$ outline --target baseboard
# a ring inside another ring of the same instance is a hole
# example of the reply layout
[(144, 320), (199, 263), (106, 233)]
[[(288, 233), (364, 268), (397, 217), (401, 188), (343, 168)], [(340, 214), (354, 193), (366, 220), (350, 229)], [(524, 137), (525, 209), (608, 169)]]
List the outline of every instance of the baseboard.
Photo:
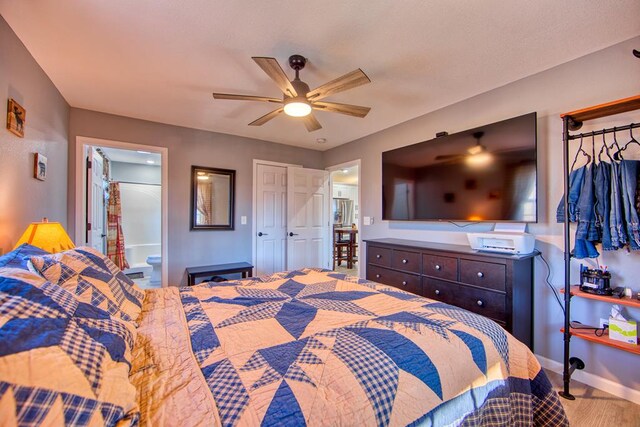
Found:
[[(613, 381), (601, 377), (581, 370), (575, 370), (572, 375), (572, 379), (606, 392), (639, 405), (640, 405), (640, 390), (636, 390), (622, 385)], [(563, 371), (563, 364), (536, 354), (535, 356), (539, 361), (542, 367), (562, 375)]]

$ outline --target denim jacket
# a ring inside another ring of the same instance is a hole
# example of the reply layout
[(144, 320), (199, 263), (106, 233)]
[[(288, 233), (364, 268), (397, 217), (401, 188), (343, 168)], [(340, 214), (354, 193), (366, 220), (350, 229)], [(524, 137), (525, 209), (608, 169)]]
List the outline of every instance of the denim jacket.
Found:
[(612, 162), (611, 167), (610, 192), (610, 230), (612, 247), (619, 248), (624, 246), (627, 242), (626, 230), (623, 226), (623, 215), (621, 187), (621, 170), (621, 164), (617, 162)]
[[(569, 195), (568, 199), (569, 209), (569, 222), (576, 222), (576, 209), (584, 177), (585, 168), (584, 166), (571, 172), (569, 180)], [(557, 208), (557, 222), (564, 222), (564, 194)]]
[[(578, 259), (587, 258), (595, 258), (600, 256), (593, 242), (587, 239), (598, 240), (598, 235), (595, 222), (594, 203), (593, 180), (593, 168), (588, 166), (584, 166), (570, 173), (570, 184), (568, 200), (569, 208), (569, 221), (578, 223), (576, 234), (573, 256)], [(563, 222), (564, 218), (564, 195), (557, 209), (557, 222)]]
[(620, 163), (620, 174), (622, 206), (624, 214), (624, 222), (629, 245), (632, 250), (636, 250), (640, 249), (640, 233), (638, 212), (636, 209), (635, 202), (638, 173), (638, 161), (632, 160), (622, 160)]
[(601, 239), (603, 250), (607, 251), (619, 249), (612, 245), (610, 225), (610, 211), (611, 205), (609, 192), (611, 185), (611, 164), (607, 162), (600, 162), (597, 166), (594, 174), (595, 180), (594, 188), (595, 192), (595, 215), (596, 223)]

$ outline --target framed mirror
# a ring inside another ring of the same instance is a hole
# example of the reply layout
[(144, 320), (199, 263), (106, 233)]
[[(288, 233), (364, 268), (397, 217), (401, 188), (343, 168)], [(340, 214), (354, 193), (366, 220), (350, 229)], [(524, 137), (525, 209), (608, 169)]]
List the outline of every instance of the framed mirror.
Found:
[(212, 168), (196, 166), (192, 166), (191, 176), (192, 180), (191, 215), (191, 230), (234, 230), (234, 224), (235, 170)]

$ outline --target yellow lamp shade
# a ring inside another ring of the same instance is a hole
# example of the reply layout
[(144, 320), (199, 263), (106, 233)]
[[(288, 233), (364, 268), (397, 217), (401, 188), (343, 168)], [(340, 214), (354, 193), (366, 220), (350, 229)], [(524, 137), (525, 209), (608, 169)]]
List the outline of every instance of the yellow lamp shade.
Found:
[(22, 244), (26, 243), (40, 248), (51, 253), (59, 252), (76, 247), (62, 226), (59, 222), (52, 222), (44, 221), (42, 222), (35, 222), (30, 224), (17, 243), (16, 248)]

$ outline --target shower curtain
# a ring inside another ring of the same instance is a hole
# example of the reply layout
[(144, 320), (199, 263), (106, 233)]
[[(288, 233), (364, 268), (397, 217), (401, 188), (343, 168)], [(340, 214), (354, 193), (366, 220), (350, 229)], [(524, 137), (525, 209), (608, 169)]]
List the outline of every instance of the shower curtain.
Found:
[(107, 245), (107, 256), (122, 270), (129, 268), (129, 265), (125, 257), (125, 249), (124, 236), (122, 230), (121, 203), (120, 190), (120, 184), (117, 182), (110, 182), (109, 187), (108, 218)]

